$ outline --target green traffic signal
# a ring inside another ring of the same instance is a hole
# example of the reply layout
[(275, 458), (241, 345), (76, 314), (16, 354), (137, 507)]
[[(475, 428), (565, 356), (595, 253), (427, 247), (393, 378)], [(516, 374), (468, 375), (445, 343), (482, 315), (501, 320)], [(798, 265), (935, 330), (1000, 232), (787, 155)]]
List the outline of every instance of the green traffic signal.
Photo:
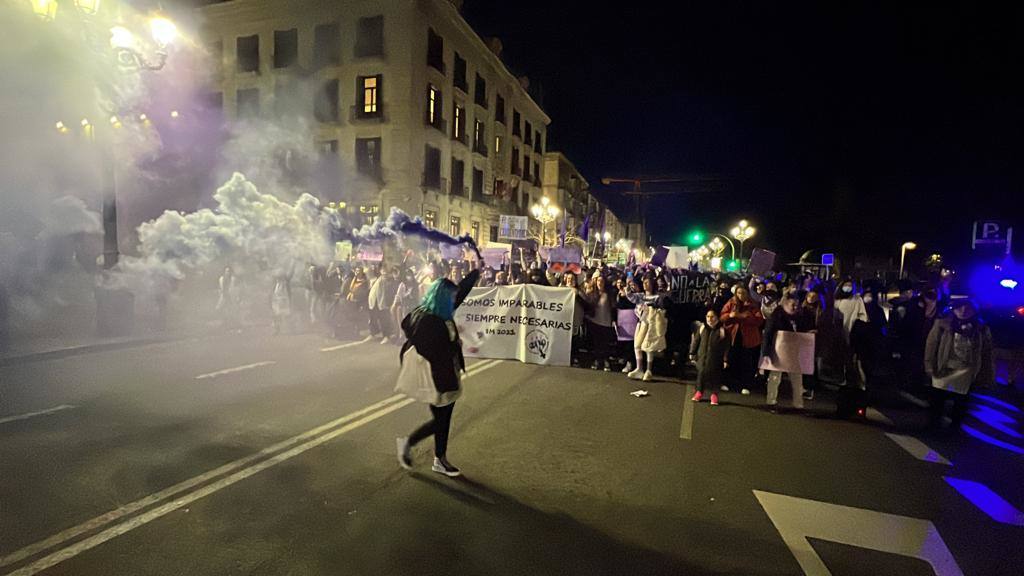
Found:
[(690, 245), (699, 245), (704, 243), (705, 237), (703, 233), (699, 231), (694, 231), (688, 237)]
[(735, 271), (739, 270), (740, 266), (739, 260), (731, 259), (726, 262), (726, 271)]

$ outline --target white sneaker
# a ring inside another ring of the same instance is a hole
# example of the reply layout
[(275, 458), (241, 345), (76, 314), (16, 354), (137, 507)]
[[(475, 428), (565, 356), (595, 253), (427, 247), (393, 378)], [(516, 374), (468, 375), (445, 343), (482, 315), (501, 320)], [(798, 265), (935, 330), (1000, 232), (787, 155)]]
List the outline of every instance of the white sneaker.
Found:
[(380, 344), (385, 345), (389, 343), (390, 342), (390, 338), (389, 337), (385, 337), (381, 340)]
[(632, 364), (631, 362), (627, 362), (625, 366), (622, 370), (622, 373), (627, 374), (632, 371)]
[(730, 391), (730, 390), (729, 386), (725, 385), (722, 385), (720, 388), (721, 391), (725, 391), (726, 392)]
[(750, 395), (751, 393), (749, 389), (745, 388), (744, 388), (742, 389), (741, 390), (741, 395)]
[(461, 471), (445, 460), (435, 457), (432, 466), (432, 471), (440, 473), (450, 477), (456, 477), (461, 475)]
[(638, 380), (643, 378), (644, 373), (641, 369), (637, 368), (638, 369), (633, 370), (627, 374), (627, 378)]
[(643, 377), (643, 381), (651, 381), (653, 380), (653, 376), (652, 372), (648, 370), (644, 373)]

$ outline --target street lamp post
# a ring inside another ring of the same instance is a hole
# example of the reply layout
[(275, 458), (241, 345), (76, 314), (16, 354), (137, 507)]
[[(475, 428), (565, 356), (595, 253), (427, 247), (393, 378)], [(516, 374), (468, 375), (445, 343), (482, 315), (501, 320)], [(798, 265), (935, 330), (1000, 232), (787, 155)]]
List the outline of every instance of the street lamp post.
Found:
[(907, 251), (916, 249), (917, 247), (916, 243), (912, 242), (904, 242), (901, 247), (901, 254), (899, 275), (899, 279), (903, 279), (904, 277), (905, 256)]
[(531, 207), (531, 212), (534, 218), (538, 220), (541, 224), (541, 245), (545, 246), (545, 233), (547, 224), (554, 221), (558, 216), (560, 212), (559, 208), (550, 202), (550, 200), (547, 196), (543, 196), (539, 204), (533, 204)]
[(731, 251), (731, 258), (734, 259), (736, 258), (736, 248), (734, 242), (726, 236), (719, 234), (711, 234), (713, 240), (706, 247), (714, 249), (713, 245), (717, 243), (717, 245), (722, 247), (718, 251), (719, 253), (724, 250), (724, 246), (721, 245), (721, 240), (723, 239), (729, 244)]
[[(154, 71), (162, 69), (166, 65), (167, 55), (166, 48), (178, 35), (177, 26), (167, 18), (157, 16), (149, 19), (148, 23), (153, 43), (157, 48), (153, 51), (156, 57), (153, 61), (144, 54), (142, 41), (124, 26), (117, 25), (109, 28), (109, 34), (102, 37), (95, 33), (95, 27), (107, 28), (93, 18), (100, 12), (100, 0), (73, 0), (74, 9), (71, 13), (83, 27), (92, 49), (101, 56), (108, 57), (107, 51), (111, 50), (120, 69), (126, 71)], [(103, 268), (110, 269), (116, 266), (119, 256), (117, 221), (117, 189), (115, 147), (107, 128), (99, 121), (95, 126), (87, 119), (82, 119), (83, 131), (94, 144), (99, 137), (102, 172), (102, 202), (104, 234)], [(31, 0), (32, 10), (44, 21), (54, 20), (58, 15), (58, 0)], [(112, 129), (120, 126), (116, 110), (110, 110)], [(68, 128), (61, 122), (57, 122), (58, 130), (64, 134)]]
[(738, 225), (732, 228), (730, 232), (731, 236), (735, 238), (740, 242), (739, 258), (742, 262), (743, 254), (743, 246), (744, 242), (755, 234), (756, 230), (755, 228), (749, 225), (748, 221), (742, 219), (738, 224)]

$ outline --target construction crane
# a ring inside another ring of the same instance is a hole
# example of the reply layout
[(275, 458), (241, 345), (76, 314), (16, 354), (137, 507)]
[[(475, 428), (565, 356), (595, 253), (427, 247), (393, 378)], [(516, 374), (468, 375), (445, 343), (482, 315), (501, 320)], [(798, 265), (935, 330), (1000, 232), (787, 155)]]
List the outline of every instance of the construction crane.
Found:
[[(628, 197), (633, 196), (635, 215), (643, 226), (646, 234), (646, 199), (651, 196), (708, 193), (721, 191), (729, 178), (721, 175), (684, 175), (678, 176), (662, 175), (660, 176), (643, 176), (630, 178), (604, 177), (600, 180), (604, 186), (611, 186), (621, 184), (630, 184), (631, 188), (620, 193)], [(684, 188), (644, 190), (644, 185), (654, 185), (655, 189), (659, 185), (682, 184)]]

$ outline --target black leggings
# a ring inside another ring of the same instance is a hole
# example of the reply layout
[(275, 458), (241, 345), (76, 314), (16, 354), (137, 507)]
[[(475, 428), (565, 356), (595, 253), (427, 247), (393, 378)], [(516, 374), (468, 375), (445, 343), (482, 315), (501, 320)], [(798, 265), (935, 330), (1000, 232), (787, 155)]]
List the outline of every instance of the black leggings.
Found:
[(433, 419), (422, 425), (413, 432), (408, 439), (411, 447), (433, 434), (435, 443), (435, 456), (439, 458), (445, 458), (454, 403), (439, 407), (432, 405), (428, 405), (433, 416)]

